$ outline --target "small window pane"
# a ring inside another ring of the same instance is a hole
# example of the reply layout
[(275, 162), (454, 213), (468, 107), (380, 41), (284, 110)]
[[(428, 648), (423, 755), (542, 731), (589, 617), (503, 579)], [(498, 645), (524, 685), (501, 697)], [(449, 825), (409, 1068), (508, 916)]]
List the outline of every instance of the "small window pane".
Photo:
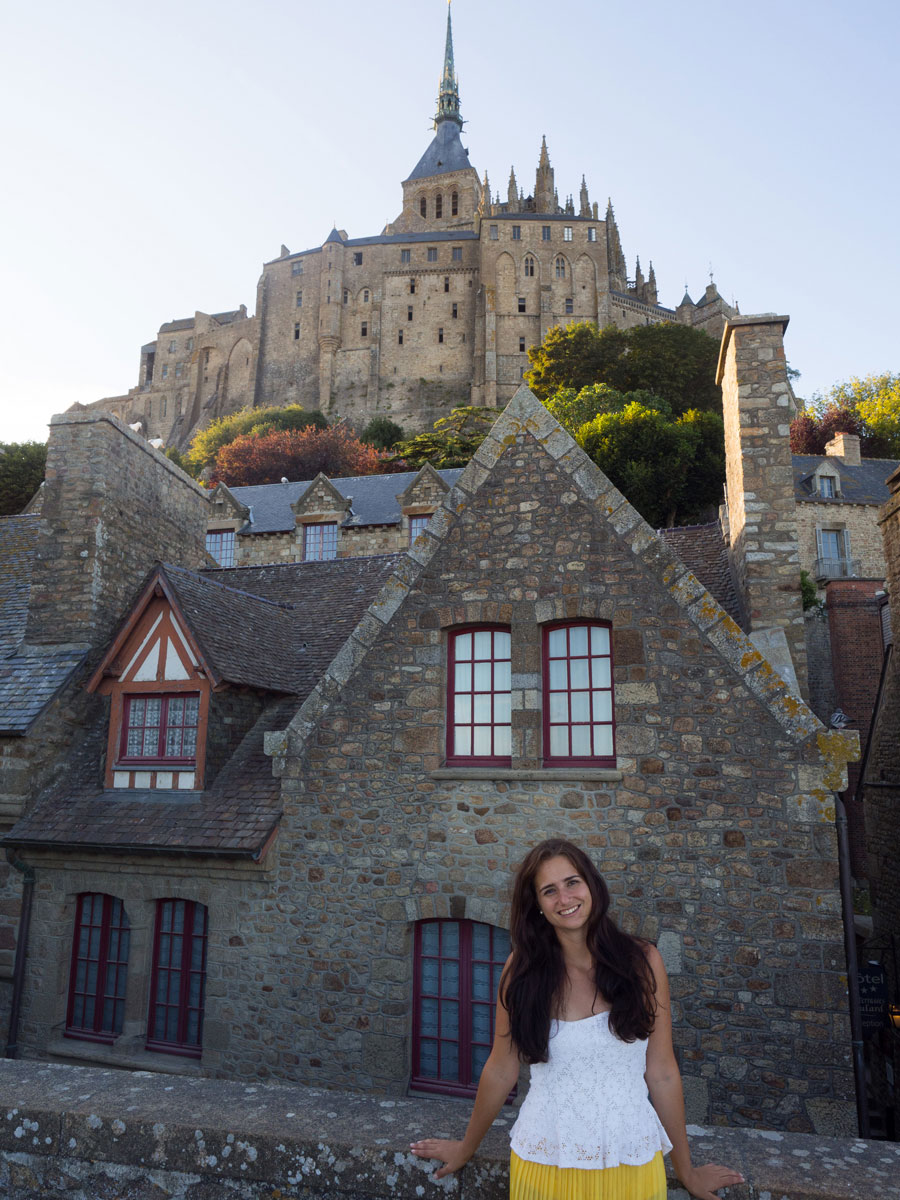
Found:
[(510, 657), (511, 636), (509, 632), (501, 631), (494, 631), (494, 657), (500, 659), (506, 659)]
[(474, 682), (473, 686), (475, 691), (487, 691), (491, 690), (492, 680), (492, 671), (490, 662), (476, 662), (474, 665)]
[(471, 660), (472, 656), (472, 637), (471, 633), (465, 633), (457, 636), (455, 640), (455, 656), (457, 660)]
[(587, 692), (574, 692), (571, 697), (571, 720), (574, 722), (589, 722), (591, 718), (589, 695)]
[(422, 954), (435, 955), (439, 952), (439, 928), (437, 924), (433, 923), (428, 923), (422, 926), (421, 940)]
[(612, 721), (612, 695), (610, 691), (595, 691), (592, 693), (593, 701), (593, 719), (601, 721)]
[(478, 1079), (490, 1052), (490, 1047), (482, 1045), (474, 1044), (471, 1049), (472, 1069), (472, 1075), (473, 1079)]
[(572, 689), (583, 689), (589, 687), (590, 683), (588, 667), (588, 660), (584, 659), (572, 659), (569, 664), (570, 672), (570, 685)]
[(477, 757), (486, 757), (490, 756), (492, 752), (491, 743), (491, 731), (489, 727), (480, 726), (476, 726), (473, 731), (473, 755)]
[(436, 995), (439, 989), (439, 964), (437, 959), (425, 959), (422, 965), (422, 988), (424, 992)]
[(609, 687), (611, 682), (610, 667), (610, 658), (595, 658), (591, 659), (592, 677), (593, 685), (597, 687)]
[(511, 720), (511, 696), (507, 693), (505, 694), (495, 694), (494, 699), (494, 707), (493, 718), (496, 723), (501, 724), (509, 724)]
[(565, 690), (568, 686), (567, 662), (562, 659), (552, 659), (550, 663), (549, 681), (551, 690)]
[(440, 1004), (441, 1034), (442, 1038), (459, 1037), (459, 1006), (458, 1001), (442, 1000)]
[(459, 954), (459, 924), (456, 922), (443, 922), (441, 926), (442, 946), (441, 951), (444, 956), (451, 957), (457, 957)]
[(438, 1073), (438, 1042), (430, 1039), (423, 1039), (420, 1045), (420, 1074), (427, 1078), (436, 1078)]
[(595, 626), (591, 628), (591, 654), (609, 654), (609, 629), (603, 626)]
[(487, 1001), (491, 999), (491, 975), (490, 966), (486, 963), (474, 963), (473, 970), (472, 992), (473, 998)]
[(594, 748), (593, 752), (595, 756), (610, 757), (613, 753), (613, 742), (612, 729), (611, 725), (598, 725), (594, 726), (593, 737), (593, 742)]
[(561, 691), (559, 692), (551, 692), (549, 699), (549, 713), (550, 721), (554, 723), (565, 722), (569, 720), (568, 705), (568, 696), (566, 692)]
[(457, 694), (454, 699), (454, 720), (458, 723), (469, 723), (472, 719), (472, 699), (471, 694), (467, 693)]
[(587, 726), (580, 726), (576, 725), (571, 727), (571, 753), (573, 757), (588, 757), (591, 753), (591, 745), (590, 728)]
[(489, 1007), (484, 1004), (475, 1004), (472, 1008), (472, 1040), (478, 1042), (489, 1043), (491, 1039), (491, 1016)]
[(471, 691), (472, 683), (472, 666), (468, 663), (457, 663), (455, 669), (455, 691), (460, 692)]
[(484, 924), (478, 923), (473, 926), (472, 933), (473, 958), (480, 960), (488, 960), (490, 956), (490, 928)]
[(443, 1080), (457, 1080), (459, 1069), (458, 1054), (458, 1047), (456, 1043), (448, 1042), (441, 1042), (441, 1063), (440, 1078)]
[(511, 731), (509, 726), (498, 726), (495, 728), (494, 747), (494, 754), (499, 757), (509, 757), (511, 754)]
[(588, 651), (588, 647), (587, 628), (583, 626), (576, 626), (569, 628), (570, 654), (574, 656), (579, 655), (586, 655)]
[(552, 756), (568, 756), (569, 752), (568, 741), (568, 726), (552, 726), (550, 730), (550, 750)]
[(473, 719), (476, 723), (483, 724), (490, 723), (491, 717), (491, 695), (488, 693), (476, 693), (474, 697), (474, 702)]
[(476, 660), (483, 660), (492, 658), (492, 636), (491, 631), (477, 631), (474, 636), (474, 656)]
[(498, 692), (510, 690), (511, 682), (511, 666), (509, 660), (496, 662), (494, 668), (494, 689)]
[(470, 727), (467, 726), (463, 727), (455, 727), (454, 732), (454, 747), (453, 754), (467, 757), (472, 755), (472, 732)]
[(438, 1032), (438, 1001), (433, 998), (423, 998), (421, 1002), (420, 1013), (420, 1028), (423, 1036), (437, 1036)]

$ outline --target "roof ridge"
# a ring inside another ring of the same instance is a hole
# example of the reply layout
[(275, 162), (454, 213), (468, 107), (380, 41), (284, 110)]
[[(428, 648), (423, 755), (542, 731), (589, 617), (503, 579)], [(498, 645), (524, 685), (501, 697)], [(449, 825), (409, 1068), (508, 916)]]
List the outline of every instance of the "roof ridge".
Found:
[(199, 582), (212, 585), (232, 594), (253, 599), (276, 608), (287, 611), (294, 611), (295, 605), (285, 602), (272, 600), (266, 597), (242, 589), (234, 588), (213, 579), (207, 578), (185, 568), (178, 567), (173, 564), (162, 563), (162, 565), (167, 575), (171, 572), (192, 578)]

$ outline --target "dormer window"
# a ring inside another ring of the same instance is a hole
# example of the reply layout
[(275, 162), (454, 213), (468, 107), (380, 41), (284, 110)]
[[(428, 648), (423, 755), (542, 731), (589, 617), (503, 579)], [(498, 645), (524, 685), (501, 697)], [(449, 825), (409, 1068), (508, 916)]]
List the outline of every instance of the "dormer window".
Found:
[(818, 493), (823, 498), (835, 498), (837, 491), (836, 482), (836, 477), (829, 475), (818, 475)]
[(163, 765), (183, 767), (195, 765), (200, 705), (200, 694), (170, 695), (156, 693), (147, 695), (126, 695), (124, 705), (119, 764), (131, 766)]

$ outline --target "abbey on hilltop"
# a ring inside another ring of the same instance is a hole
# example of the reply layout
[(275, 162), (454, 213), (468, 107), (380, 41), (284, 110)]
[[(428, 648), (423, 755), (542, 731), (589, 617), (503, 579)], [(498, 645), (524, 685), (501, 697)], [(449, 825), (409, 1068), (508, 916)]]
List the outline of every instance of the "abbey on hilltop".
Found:
[(448, 8), (446, 43), (432, 142), (403, 183), (403, 211), (377, 235), (354, 239), (334, 228), (322, 245), (292, 254), (284, 245), (278, 258), (265, 264), (258, 286), (256, 316), (249, 316), (245, 305), (227, 313), (203, 314), (162, 324), (156, 340), (142, 347), (138, 385), (126, 394), (96, 403), (169, 445), (186, 446), (194, 432), (212, 419), (248, 406), (300, 404), (362, 427), (375, 415), (384, 414), (409, 428), (422, 429), (458, 404), (501, 406), (514, 394), (528, 365), (527, 348), (540, 343), (551, 326), (585, 319), (624, 327), (667, 320), (698, 326), (718, 337), (732, 311), (711, 283), (697, 304), (686, 294), (676, 309), (659, 304), (652, 262), (645, 278), (638, 258), (633, 277), (629, 276), (611, 202), (602, 217), (582, 177), (577, 207), (572, 195), (560, 203), (546, 142), (543, 138), (533, 189), (528, 195), (511, 170), (505, 201), (492, 191), (486, 171), (481, 179), (461, 142), (462, 123)]

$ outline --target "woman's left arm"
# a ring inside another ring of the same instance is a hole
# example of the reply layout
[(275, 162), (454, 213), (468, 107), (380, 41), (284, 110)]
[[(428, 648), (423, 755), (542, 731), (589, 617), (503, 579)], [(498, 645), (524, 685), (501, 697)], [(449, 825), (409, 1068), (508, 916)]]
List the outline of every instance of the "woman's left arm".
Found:
[(692, 1165), (686, 1132), (682, 1081), (673, 1049), (670, 993), (668, 980), (661, 956), (655, 946), (648, 944), (646, 948), (647, 958), (656, 982), (656, 1007), (654, 1027), (648, 1041), (645, 1078), (653, 1105), (672, 1144), (671, 1158), (678, 1178), (691, 1194), (699, 1200), (717, 1200), (718, 1189), (742, 1183), (744, 1178), (737, 1172), (716, 1164), (707, 1164), (698, 1168)]

